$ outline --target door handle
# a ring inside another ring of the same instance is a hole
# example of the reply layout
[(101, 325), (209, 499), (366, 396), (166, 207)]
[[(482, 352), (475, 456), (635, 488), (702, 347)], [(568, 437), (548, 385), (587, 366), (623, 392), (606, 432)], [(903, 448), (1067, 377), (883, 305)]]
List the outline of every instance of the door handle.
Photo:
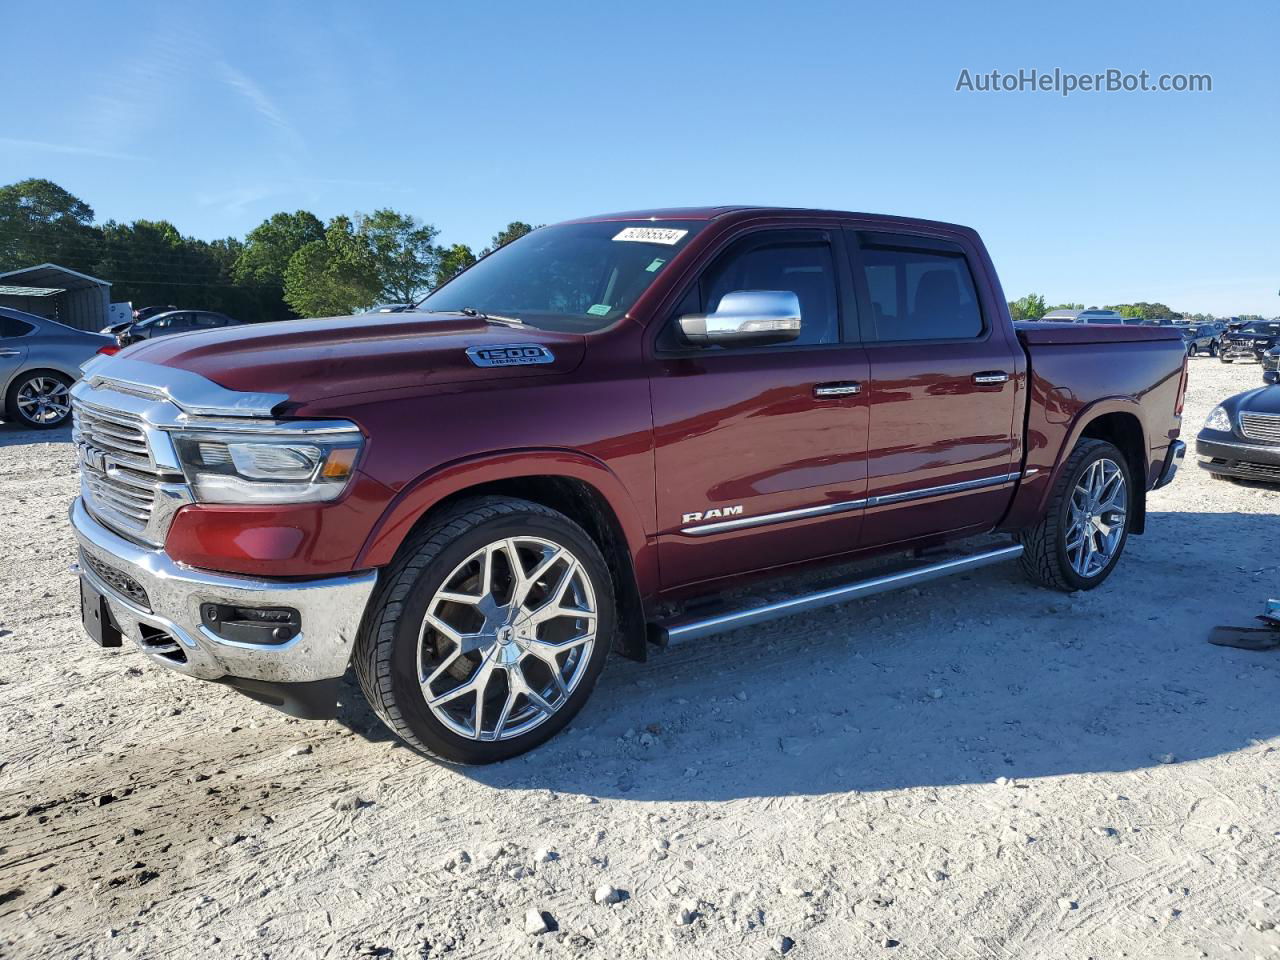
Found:
[(982, 385), (988, 385), (1003, 384), (1009, 380), (1009, 373), (1002, 371), (984, 371), (972, 375), (972, 380), (975, 384)]
[(821, 399), (856, 395), (861, 392), (862, 388), (860, 383), (852, 381), (842, 381), (819, 384), (814, 387), (814, 396)]
[(0, 357), (15, 357), (21, 355), (21, 351), (15, 350), (0, 350)]

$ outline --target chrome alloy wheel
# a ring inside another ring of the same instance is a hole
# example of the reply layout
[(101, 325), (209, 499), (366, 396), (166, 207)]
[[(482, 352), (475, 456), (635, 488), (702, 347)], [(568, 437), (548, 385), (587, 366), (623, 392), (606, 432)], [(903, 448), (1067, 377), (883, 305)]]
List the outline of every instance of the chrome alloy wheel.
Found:
[(1106, 568), (1115, 556), (1124, 533), (1127, 520), (1127, 489), (1124, 474), (1119, 464), (1106, 457), (1091, 463), (1072, 492), (1068, 512), (1068, 527), (1065, 546), (1068, 560), (1076, 573), (1085, 578), (1094, 577)]
[(596, 639), (597, 615), (595, 592), (582, 563), (566, 548), (543, 538), (521, 536), (496, 541), (474, 552), (448, 575), (427, 606), (418, 641), (417, 661), (422, 694), (433, 715), (455, 733), (474, 740), (497, 741), (518, 737), (545, 722), (563, 706), (584, 677)]
[(71, 413), (69, 387), (58, 378), (47, 376), (38, 376), (30, 379), (19, 387), (15, 399), (19, 413), (30, 422), (37, 424), (55, 424), (66, 418)]

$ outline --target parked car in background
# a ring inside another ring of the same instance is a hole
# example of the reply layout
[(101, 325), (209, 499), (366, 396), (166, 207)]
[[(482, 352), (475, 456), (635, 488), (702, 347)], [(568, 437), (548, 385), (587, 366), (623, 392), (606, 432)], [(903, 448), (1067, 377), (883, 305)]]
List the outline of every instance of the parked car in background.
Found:
[(48, 429), (65, 425), (71, 413), (70, 387), (80, 375), (80, 366), (98, 353), (115, 351), (117, 345), (114, 337), (77, 330), (54, 321), (14, 309), (0, 307), (0, 390), (4, 399), (4, 416), (10, 422), (37, 429)]
[(133, 311), (133, 320), (136, 322), (148, 319), (153, 316), (178, 309), (177, 305), (156, 305), (139, 308)]
[(1261, 320), (1231, 326), (1219, 341), (1219, 355), (1222, 362), (1227, 363), (1237, 359), (1246, 359), (1261, 362), (1264, 355), (1274, 347), (1280, 345), (1280, 321), (1272, 320)]
[(1237, 478), (1280, 483), (1280, 386), (1265, 386), (1230, 397), (1211, 412), (1197, 438), (1196, 449), (1200, 467), (1219, 479)]
[(242, 321), (237, 320), (224, 314), (210, 311), (183, 309), (156, 314), (142, 321), (133, 324), (117, 334), (124, 344), (180, 333), (208, 330), (241, 325)]
[[(830, 211), (717, 208), (607, 215), (541, 228), (504, 246), (435, 291), (415, 314), (318, 319), (161, 339), (91, 363), (73, 392), (82, 486), (74, 507), (85, 629), (102, 646), (135, 643), (156, 667), (226, 684), (301, 716), (334, 716), (341, 678), (353, 665), (364, 694), (388, 727), (418, 749), (455, 762), (486, 763), (523, 753), (563, 728), (583, 705), (611, 651), (642, 660), (648, 643), (670, 644), (1018, 557), (1031, 581), (1068, 592), (1101, 585), (1147, 522), (1147, 492), (1171, 481), (1185, 449), (1178, 439), (1188, 367), (1175, 332), (1105, 324), (1011, 323), (993, 266), (976, 231), (950, 224)], [(954, 541), (952, 554), (916, 552), (818, 591), (781, 580), (787, 598), (752, 605), (738, 595), (748, 577), (787, 576), (795, 564), (891, 556)], [(1003, 533), (1003, 543), (963, 544), (967, 536)]]
[(1041, 320), (1048, 322), (1082, 323), (1093, 324), (1124, 325), (1127, 321), (1121, 314), (1114, 310), (1096, 309), (1081, 310), (1071, 309), (1061, 309), (1048, 312)]
[(1208, 324), (1201, 325), (1193, 323), (1189, 324), (1176, 324), (1177, 329), (1181, 332), (1188, 355), (1192, 357), (1201, 355), (1216, 356), (1218, 351), (1216, 331)]
[(411, 303), (387, 303), (373, 306), (362, 312), (364, 314), (388, 314), (408, 312), (415, 310), (415, 304)]

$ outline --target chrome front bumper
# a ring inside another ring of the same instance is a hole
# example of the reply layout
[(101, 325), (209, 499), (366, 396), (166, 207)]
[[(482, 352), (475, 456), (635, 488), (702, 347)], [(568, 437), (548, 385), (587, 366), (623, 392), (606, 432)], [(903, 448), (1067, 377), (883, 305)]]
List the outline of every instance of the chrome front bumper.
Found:
[[(78, 497), (71, 506), (70, 519), (83, 555), (134, 581), (145, 591), (146, 603), (128, 597), (83, 562), (78, 573), (103, 595), (119, 629), (157, 664), (200, 679), (241, 678), (279, 683), (300, 683), (340, 677), (346, 670), (354, 641), (376, 580), (375, 571), (305, 581), (260, 579), (203, 572), (177, 564), (162, 550), (144, 548), (116, 534), (95, 520)], [(201, 623), (200, 604), (211, 602), (245, 606), (290, 607), (301, 613), (301, 633), (278, 645), (231, 642), (212, 633)], [(156, 634), (167, 634), (180, 649), (181, 655), (156, 652)]]

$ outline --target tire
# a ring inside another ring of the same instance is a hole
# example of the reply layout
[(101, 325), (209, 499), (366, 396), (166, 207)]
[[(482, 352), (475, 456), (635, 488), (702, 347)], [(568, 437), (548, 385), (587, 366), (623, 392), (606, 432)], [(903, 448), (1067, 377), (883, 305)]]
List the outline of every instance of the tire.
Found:
[(69, 391), (73, 381), (63, 374), (49, 370), (32, 370), (19, 375), (10, 386), (5, 399), (5, 413), (8, 421), (32, 429), (55, 429), (66, 425), (71, 415)]
[(1218, 353), (1216, 342), (1211, 341), (1209, 348), (1209, 357), (1216, 357)]
[[(459, 503), (410, 537), (380, 580), (354, 648), (353, 659), (361, 690), (381, 720), (409, 745), (437, 759), (457, 764), (484, 764), (507, 759), (530, 750), (554, 736), (578, 713), (593, 689), (612, 645), (616, 619), (614, 587), (608, 565), (592, 538), (568, 517), (540, 504), (512, 498), (484, 497)], [(571, 613), (534, 622), (551, 607)], [(511, 545), (523, 579), (515, 578)]]
[(1189, 357), (1194, 357), (1198, 356), (1198, 346), (1193, 343), (1188, 346), (1187, 353)]
[[(1022, 531), (1018, 537), (1024, 546), (1021, 562), (1024, 572), (1034, 583), (1068, 592), (1093, 589), (1106, 580), (1123, 553), (1129, 530), (1128, 519), (1133, 507), (1134, 490), (1127, 462), (1120, 450), (1109, 442), (1093, 439), (1082, 439), (1070, 454), (1053, 488), (1046, 513), (1038, 524)], [(1097, 478), (1089, 471), (1097, 469), (1104, 477), (1110, 475), (1114, 467), (1123, 482), (1123, 490), (1114, 493), (1124, 506), (1117, 538), (1101, 531), (1104, 526), (1114, 531), (1116, 510), (1098, 510), (1108, 504), (1111, 486), (1104, 487), (1102, 500), (1082, 512), (1082, 504), (1090, 503), (1088, 495), (1080, 498), (1081, 484), (1089, 485), (1086, 476)], [(1080, 547), (1075, 547), (1071, 541), (1080, 528), (1089, 531), (1080, 537)], [(1093, 546), (1105, 545), (1107, 551), (1094, 551)]]

